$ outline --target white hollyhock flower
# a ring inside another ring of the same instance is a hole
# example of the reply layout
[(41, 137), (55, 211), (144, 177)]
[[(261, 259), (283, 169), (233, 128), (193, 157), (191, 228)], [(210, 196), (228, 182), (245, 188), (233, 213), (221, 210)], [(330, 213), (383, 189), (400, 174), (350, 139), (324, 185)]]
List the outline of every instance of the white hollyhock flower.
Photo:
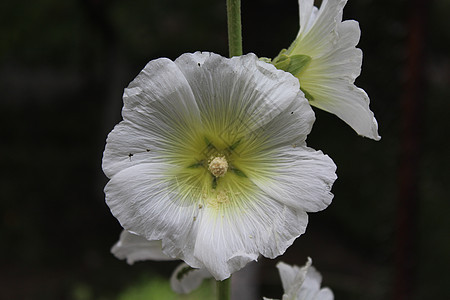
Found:
[(203, 281), (203, 280), (211, 277), (211, 274), (204, 269), (194, 269), (182, 262), (175, 270), (172, 274), (170, 280), (170, 284), (173, 291), (180, 294), (187, 294), (193, 291), (199, 287)]
[(106, 201), (112, 212), (124, 228), (150, 240), (162, 240), (162, 250), (168, 256), (181, 259), (194, 268), (206, 269), (218, 280), (223, 280), (252, 260), (256, 260), (259, 254), (272, 258), (282, 254), (305, 229), (307, 224), (307, 213), (325, 209), (332, 201), (331, 186), (336, 178), (334, 162), (321, 152), (307, 147), (305, 141), (314, 121), (314, 114), (299, 88), (298, 80), (291, 75), (257, 59), (253, 54), (228, 59), (212, 53), (184, 54), (174, 61), (163, 58), (151, 61), (124, 91), (123, 119), (108, 136), (103, 158), (103, 170), (110, 179), (105, 188)]
[(172, 258), (166, 255), (162, 251), (162, 244), (160, 240), (149, 241), (142, 237), (129, 232), (125, 230), (123, 230), (120, 235), (119, 241), (111, 247), (111, 252), (119, 259), (126, 259), (128, 264), (132, 264), (137, 261), (151, 260), (160, 261), (176, 260), (176, 258)]
[[(161, 241), (149, 241), (142, 237), (129, 232), (125, 230), (123, 230), (117, 243), (112, 247), (111, 251), (118, 259), (126, 259), (128, 264), (132, 264), (136, 261), (151, 260), (161, 261), (176, 260), (173, 258), (169, 257), (162, 252)], [(205, 269), (194, 269), (182, 262), (173, 272), (170, 281), (172, 290), (181, 294), (186, 294), (196, 289), (200, 286), (204, 279), (212, 277)]]
[[(334, 296), (332, 292), (329, 288), (320, 288), (322, 279), (322, 277), (319, 272), (317, 272), (315, 268), (311, 266), (312, 261), (309, 257), (304, 267), (291, 266), (282, 262), (277, 264), (282, 282), (283, 288), (285, 293), (283, 295), (282, 300), (333, 300)], [(267, 300), (269, 298), (263, 298)]]
[(314, 0), (299, 0), (300, 22), (300, 29), (295, 40), (287, 50), (283, 50), (278, 57), (272, 61), (279, 68), (290, 72), (299, 79), (301, 88), (312, 105), (336, 115), (353, 128), (358, 134), (379, 141), (378, 125), (373, 113), (369, 107), (369, 98), (364, 90), (355, 86), (354, 82), (361, 72), (362, 56), (362, 51), (356, 47), (360, 38), (360, 30), (358, 22), (353, 20), (342, 21), (342, 12), (347, 0), (323, 0), (320, 9), (314, 6)]

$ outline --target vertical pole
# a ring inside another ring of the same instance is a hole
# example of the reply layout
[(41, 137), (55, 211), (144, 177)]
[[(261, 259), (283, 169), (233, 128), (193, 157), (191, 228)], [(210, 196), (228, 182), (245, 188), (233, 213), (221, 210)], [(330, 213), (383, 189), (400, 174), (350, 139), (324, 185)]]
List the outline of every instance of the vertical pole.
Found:
[(416, 246), (415, 241), (417, 237), (417, 210), (419, 199), (419, 166), (421, 138), (421, 116), (423, 112), (424, 104), (423, 98), (424, 64), (425, 27), (429, 2), (428, 0), (414, 0), (410, 2), (409, 31), (407, 50), (408, 55), (405, 68), (406, 79), (403, 96), (401, 100), (401, 133), (400, 156), (399, 185), (399, 192), (397, 208), (395, 263), (395, 285), (393, 297), (397, 300), (404, 300), (413, 299), (414, 294), (416, 267)]

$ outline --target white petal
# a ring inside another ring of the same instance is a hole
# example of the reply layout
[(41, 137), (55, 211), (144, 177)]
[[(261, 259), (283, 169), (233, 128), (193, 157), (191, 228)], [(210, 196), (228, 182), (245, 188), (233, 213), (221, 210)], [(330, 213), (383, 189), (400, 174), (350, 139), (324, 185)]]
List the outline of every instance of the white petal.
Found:
[(305, 82), (304, 87), (309, 91), (314, 91), (314, 100), (310, 104), (324, 110), (334, 114), (351, 126), (359, 135), (371, 138), (378, 141), (381, 138), (378, 134), (378, 124), (373, 113), (369, 107), (369, 98), (365, 91), (342, 78), (331, 79), (325, 78), (321, 78), (310, 82)]
[(317, 17), (318, 9), (314, 5), (314, 0), (299, 0), (299, 11), (300, 19), (299, 17), (300, 24), (300, 28), (299, 35), (308, 31), (314, 23)]
[(205, 264), (205, 268), (218, 280), (223, 280), (252, 260), (256, 260), (259, 253), (267, 257), (272, 258), (282, 254), (292, 244), (295, 239), (305, 231), (308, 217), (304, 211), (292, 209), (259, 192), (254, 194), (238, 195), (240, 197), (247, 197), (240, 206), (220, 207), (206, 206), (200, 221), (199, 231), (195, 246), (195, 256)]
[(327, 288), (320, 289), (322, 278), (319, 272), (317, 272), (315, 268), (311, 266), (312, 261), (309, 257), (304, 267), (291, 266), (281, 262), (277, 264), (282, 282), (284, 291), (283, 300), (333, 300), (334, 296), (331, 290)]
[(300, 299), (311, 300), (316, 299), (316, 296), (319, 292), (322, 279), (322, 277), (320, 273), (316, 271), (315, 267), (310, 267), (307, 271), (306, 277), (302, 284), (300, 289), (298, 293)]
[(334, 295), (330, 288), (322, 288), (319, 292), (314, 299), (315, 300), (334, 300)]
[(361, 72), (362, 51), (356, 48), (360, 37), (360, 31), (358, 23), (352, 20), (341, 22), (343, 8), (347, 0), (323, 0), (319, 10), (315, 11), (312, 0), (305, 1), (299, 0), (300, 18), (300, 29), (297, 38), (287, 51), (285, 55), (294, 55), (298, 54), (311, 56), (312, 60), (308, 66), (298, 77), (302, 89), (310, 94), (314, 99), (309, 102), (312, 105), (336, 115), (353, 128), (358, 134), (379, 141), (378, 125), (373, 113), (369, 107), (369, 98), (363, 90), (355, 86), (354, 82)]
[(161, 163), (134, 165), (114, 175), (105, 187), (106, 201), (112, 213), (126, 230), (135, 232), (149, 240), (160, 240), (164, 239), (162, 244), (164, 253), (171, 257), (189, 261), (191, 266), (198, 267), (198, 262), (192, 257), (194, 238), (190, 235), (196, 232), (196, 224), (195, 219), (198, 212), (198, 205), (193, 201), (187, 201), (179, 196), (176, 178), (168, 176), (166, 172), (171, 166)]
[(335, 173), (337, 167), (332, 160), (320, 151), (316, 151), (307, 147), (299, 146), (280, 149), (273, 162), (277, 167), (271, 170), (271, 174), (270, 179), (260, 177), (252, 178), (253, 182), (259, 186), (262, 190), (272, 197), (289, 206), (309, 212), (316, 212), (324, 209), (331, 203), (333, 196), (330, 190), (332, 185), (337, 177)]
[(136, 116), (132, 113), (139, 113), (148, 114), (147, 117), (159, 118), (163, 123), (157, 125), (170, 124), (180, 124), (175, 122), (186, 122), (188, 125), (192, 119), (197, 120), (200, 118), (198, 108), (187, 80), (176, 64), (171, 60), (164, 58), (160, 58), (149, 62), (145, 67), (124, 91), (124, 108), (123, 115), (124, 119), (135, 120)]
[(122, 121), (111, 131), (107, 138), (107, 142), (103, 156), (102, 168), (106, 175), (110, 178), (119, 171), (137, 164), (142, 163), (150, 162), (155, 160), (155, 156), (158, 152), (155, 147), (156, 143), (154, 134), (144, 134), (147, 132), (147, 128), (139, 124), (126, 121)]
[(292, 266), (282, 262), (280, 262), (275, 266), (278, 268), (284, 291), (288, 294), (297, 293), (298, 290), (303, 283), (306, 277), (307, 272), (312, 263), (311, 259), (309, 257), (305, 266), (300, 268), (296, 266)]
[(319, 10), (312, 5), (314, 1), (310, 0), (307, 1), (299, 0), (300, 20), (300, 29), (296, 41), (295, 50), (290, 54), (304, 54), (310, 56), (314, 59), (323, 55), (332, 49), (336, 41), (337, 37), (335, 30), (338, 22), (340, 22), (342, 18), (342, 11), (347, 1), (345, 0), (323, 0)]
[(139, 163), (150, 161), (152, 157), (149, 152), (161, 153), (171, 148), (173, 140), (183, 140), (190, 132), (184, 130), (201, 121), (198, 108), (188, 82), (175, 63), (168, 59), (161, 58), (150, 62), (144, 68), (125, 90), (123, 95), (124, 105), (122, 112), (124, 121), (115, 127), (108, 137), (103, 160), (103, 169), (108, 178), (121, 170)]
[(212, 277), (206, 270), (202, 269), (194, 269), (190, 267), (185, 263), (181, 263), (174, 271), (170, 279), (170, 282), (172, 290), (180, 294), (187, 294), (198, 288), (200, 286), (204, 279)]
[(313, 124), (315, 120), (315, 116), (308, 101), (303, 97), (299, 97), (297, 101), (292, 102), (285, 110), (281, 112), (270, 121), (263, 126), (253, 131), (252, 134), (255, 138), (264, 137), (265, 142), (261, 146), (260, 151), (266, 152), (271, 149), (276, 148), (280, 148), (281, 146), (304, 145), (308, 134), (310, 133)]
[[(293, 101), (305, 101), (303, 94), (298, 92), (298, 82), (291, 74), (277, 70), (273, 65), (260, 61), (253, 53), (228, 59), (212, 53), (197, 52), (193, 54), (183, 54), (175, 62), (182, 71), (189, 82), (202, 116), (202, 121), (205, 126), (218, 127), (214, 130), (225, 135), (240, 133), (228, 131), (231, 123), (235, 128), (238, 123), (242, 131), (253, 131), (265, 125), (289, 107)], [(210, 70), (221, 70), (219, 72)]]
[(111, 251), (117, 258), (122, 259), (126, 259), (128, 264), (132, 264), (136, 261), (149, 260), (155, 260), (160, 261), (169, 260), (173, 260), (173, 259), (164, 254), (162, 251), (161, 241), (149, 241), (142, 237), (129, 232), (124, 229), (121, 234), (118, 242), (112, 247)]
[(301, 87), (311, 93), (314, 98), (310, 103), (312, 105), (336, 115), (348, 124), (359, 134), (377, 140), (381, 139), (378, 133), (378, 125), (373, 113), (370, 109), (369, 104), (370, 100), (366, 93), (362, 89), (355, 87), (354, 82), (355, 78), (359, 76), (361, 68), (362, 56), (361, 50), (354, 47), (359, 41), (360, 32), (358, 23), (355, 21), (346, 21), (339, 24), (338, 28), (339, 38), (335, 47), (325, 56), (312, 60), (306, 72), (303, 73), (300, 79)]
[[(315, 118), (312, 110), (307, 101), (299, 100), (291, 103), (286, 109), (263, 126), (253, 131), (246, 136), (241, 148), (234, 150), (236, 157), (233, 164), (258, 185), (264, 188), (269, 180), (273, 185), (283, 184), (276, 176), (277, 172), (282, 171), (286, 168), (286, 162), (291, 163), (290, 158), (283, 156), (293, 147), (306, 147), (306, 136), (310, 131)], [(280, 199), (276, 195), (270, 194), (273, 198)], [(328, 171), (326, 169), (320, 168), (318, 170)]]
[(322, 280), (322, 276), (315, 268), (311, 266), (307, 271), (306, 277), (303, 282), (298, 292), (296, 299), (300, 300), (333, 300), (334, 296), (332, 292), (329, 288), (320, 288)]
[(333, 78), (344, 78), (353, 83), (356, 78), (360, 75), (362, 60), (362, 51), (354, 46), (358, 44), (360, 36), (360, 31), (358, 22), (351, 20), (347, 20), (337, 25), (337, 30), (339, 38), (333, 48), (323, 56), (313, 59), (308, 67), (307, 74), (302, 75), (302, 80), (307, 81), (322, 77)]
[(164, 167), (154, 164), (140, 164), (124, 170), (113, 176), (105, 189), (107, 203), (124, 228), (144, 236), (150, 240), (163, 239), (163, 252), (172, 257), (177, 257), (184, 260), (193, 267), (204, 267), (218, 280), (223, 280), (252, 260), (256, 260), (259, 253), (267, 257), (273, 258), (281, 254), (292, 244), (296, 237), (304, 233), (307, 222), (307, 214), (303, 211), (290, 208), (262, 194), (254, 193), (245, 195), (248, 199), (241, 200), (243, 206), (226, 208), (218, 211), (214, 203), (205, 205), (201, 210), (196, 206), (190, 206), (177, 199), (176, 191), (166, 182), (158, 177)]

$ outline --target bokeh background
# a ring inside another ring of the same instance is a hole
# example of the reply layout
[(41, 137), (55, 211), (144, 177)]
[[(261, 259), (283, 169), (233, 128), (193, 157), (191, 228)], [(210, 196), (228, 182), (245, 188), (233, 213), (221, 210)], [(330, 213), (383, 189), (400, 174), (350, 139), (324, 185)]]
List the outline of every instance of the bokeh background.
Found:
[[(104, 202), (103, 188), (107, 180), (101, 169), (101, 161), (106, 135), (121, 118), (122, 91), (148, 61), (162, 56), (174, 59), (183, 53), (201, 50), (228, 55), (225, 0), (132, 0), (0, 1), (0, 299), (180, 299), (170, 292), (167, 281), (177, 262), (143, 262), (130, 266), (112, 256), (109, 251), (122, 229)], [(335, 197), (331, 206), (323, 212), (311, 214), (308, 229), (281, 258), (270, 260), (263, 258), (242, 277), (246, 285), (235, 284), (234, 293), (280, 298), (283, 290), (275, 265), (279, 260), (302, 266), (309, 255), (323, 276), (323, 284), (332, 288), (337, 299), (450, 299), (450, 212), (449, 191), (450, 151), (449, 141), (450, 51), (450, 0), (350, 0), (344, 11), (344, 19), (357, 19), (363, 32), (359, 46), (364, 51), (363, 72), (355, 83), (367, 91), (371, 98), (371, 107), (377, 118), (382, 141), (377, 142), (357, 136), (352, 129), (332, 115), (316, 110), (317, 119), (308, 141), (309, 145), (330, 155), (338, 166), (338, 178), (333, 189)], [(272, 58), (289, 45), (298, 31), (298, 3), (294, 0), (242, 0), (244, 51)], [(207, 281), (192, 299), (208, 299), (213, 291), (213, 283)]]

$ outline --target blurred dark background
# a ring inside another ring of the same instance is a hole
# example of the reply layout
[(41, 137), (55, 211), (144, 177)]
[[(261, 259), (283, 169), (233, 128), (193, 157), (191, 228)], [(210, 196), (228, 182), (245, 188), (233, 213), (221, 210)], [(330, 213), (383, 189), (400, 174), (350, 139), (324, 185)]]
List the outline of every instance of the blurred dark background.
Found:
[[(114, 258), (109, 251), (122, 230), (104, 202), (103, 188), (107, 180), (101, 169), (101, 161), (106, 135), (121, 118), (122, 91), (148, 61), (162, 56), (174, 59), (183, 53), (204, 50), (228, 56), (225, 0), (108, 1), (104, 0), (0, 1), (0, 280), (0, 299), (116, 299), (122, 291), (149, 274), (167, 278), (177, 263), (143, 262), (130, 266)], [(450, 299), (450, 227), (448, 185), (450, 166), (449, 126), (450, 46), (450, 1), (368, 0), (350, 0), (344, 11), (344, 19), (358, 19), (362, 32), (359, 46), (364, 52), (363, 71), (356, 83), (369, 94), (382, 139), (377, 142), (357, 136), (352, 129), (332, 115), (316, 110), (317, 119), (308, 141), (309, 145), (330, 155), (338, 166), (338, 179), (334, 186), (335, 201), (325, 211), (310, 215), (310, 222), (306, 234), (299, 238), (283, 257), (275, 260), (261, 259), (251, 288), (260, 296), (281, 298), (282, 290), (275, 265), (279, 260), (302, 266), (309, 255), (324, 277), (323, 284), (332, 288), (337, 299)], [(242, 0), (244, 51), (273, 58), (294, 39), (298, 30), (298, 4), (296, 0)]]

